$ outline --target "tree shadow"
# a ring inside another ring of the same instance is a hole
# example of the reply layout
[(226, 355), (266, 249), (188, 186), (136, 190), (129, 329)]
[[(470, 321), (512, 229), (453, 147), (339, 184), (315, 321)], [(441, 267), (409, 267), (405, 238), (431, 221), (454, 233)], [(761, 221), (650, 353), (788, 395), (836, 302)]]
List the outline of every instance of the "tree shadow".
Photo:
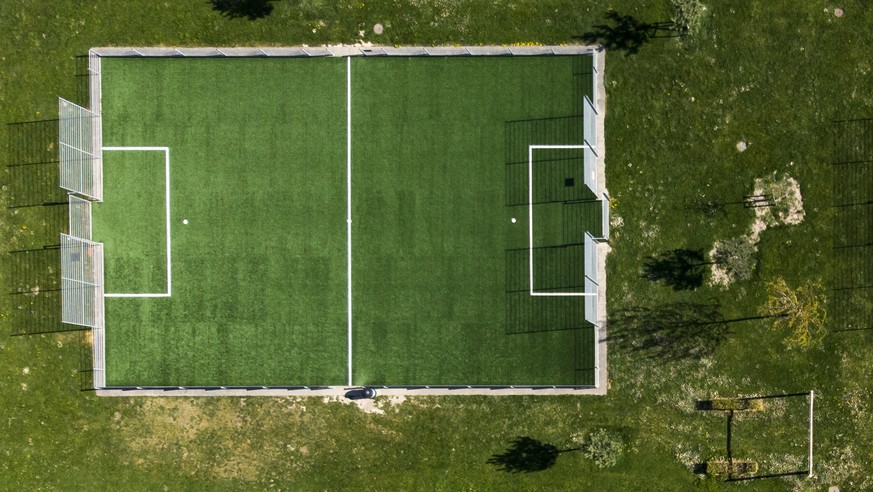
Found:
[(607, 23), (593, 26), (593, 30), (574, 37), (582, 40), (588, 44), (598, 44), (609, 50), (623, 51), (626, 57), (638, 53), (641, 47), (652, 39), (659, 38), (680, 37), (682, 33), (681, 29), (674, 22), (666, 21), (651, 23), (641, 21), (629, 15), (623, 15), (610, 9), (605, 15)]
[(694, 290), (703, 284), (705, 266), (711, 263), (704, 260), (704, 254), (701, 250), (675, 249), (647, 257), (644, 263), (642, 277), (653, 282), (661, 281), (664, 285), (672, 287), (675, 291), (684, 290)]
[(712, 354), (731, 333), (730, 325), (737, 322), (769, 318), (769, 316), (755, 316), (725, 320), (718, 303), (680, 303), (667, 304), (653, 308), (638, 307), (616, 310), (609, 316), (608, 324), (610, 333), (606, 339), (608, 343), (615, 344), (619, 349), (642, 354), (649, 358), (665, 361), (677, 361), (685, 359), (698, 359)]
[(551, 467), (556, 463), (558, 455), (562, 452), (575, 450), (576, 449), (559, 450), (554, 446), (526, 436), (516, 438), (508, 449), (501, 454), (495, 454), (486, 463), (498, 466), (500, 471), (512, 473), (528, 473), (542, 471)]
[(241, 18), (245, 18), (252, 21), (265, 17), (271, 14), (274, 8), (272, 4), (273, 0), (210, 0), (212, 9), (231, 19)]

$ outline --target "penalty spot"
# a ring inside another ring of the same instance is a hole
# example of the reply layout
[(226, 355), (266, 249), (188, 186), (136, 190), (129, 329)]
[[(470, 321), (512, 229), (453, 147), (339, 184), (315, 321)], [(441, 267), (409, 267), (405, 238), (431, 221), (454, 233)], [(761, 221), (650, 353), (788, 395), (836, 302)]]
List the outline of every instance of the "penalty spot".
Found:
[(517, 220), (514, 216), (512, 219), (511, 217), (511, 222), (514, 223), (518, 222), (517, 221)]
[(184, 225), (188, 225), (189, 222), (188, 219), (183, 219), (182, 222)]

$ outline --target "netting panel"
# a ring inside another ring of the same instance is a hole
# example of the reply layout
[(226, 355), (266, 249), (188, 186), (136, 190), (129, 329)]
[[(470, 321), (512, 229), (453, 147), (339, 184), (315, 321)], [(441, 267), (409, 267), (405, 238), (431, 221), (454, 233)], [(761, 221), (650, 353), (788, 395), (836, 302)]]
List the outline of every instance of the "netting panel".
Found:
[[(584, 240), (584, 281), (585, 293), (593, 294), (597, 294), (599, 285), (598, 276), (598, 255), (597, 244), (592, 235), (586, 232)], [(595, 325), (598, 325), (598, 295), (585, 296), (585, 320)]]
[(91, 202), (73, 195), (69, 195), (69, 234), (76, 237), (91, 240), (92, 238), (91, 211)]
[(97, 114), (59, 97), (59, 148), (60, 170), (60, 187), (96, 200), (102, 200), (102, 152), (99, 146), (99, 140), (97, 133), (99, 126)]
[(71, 236), (66, 234), (61, 234), (61, 276), (62, 322), (91, 327), (103, 327), (104, 323), (103, 316), (104, 311), (103, 306), (103, 245), (89, 240)]
[(584, 182), (592, 192), (598, 193), (597, 172), (597, 113), (591, 100), (585, 95), (583, 107), (583, 124), (584, 140), (588, 147), (585, 151), (584, 156)]

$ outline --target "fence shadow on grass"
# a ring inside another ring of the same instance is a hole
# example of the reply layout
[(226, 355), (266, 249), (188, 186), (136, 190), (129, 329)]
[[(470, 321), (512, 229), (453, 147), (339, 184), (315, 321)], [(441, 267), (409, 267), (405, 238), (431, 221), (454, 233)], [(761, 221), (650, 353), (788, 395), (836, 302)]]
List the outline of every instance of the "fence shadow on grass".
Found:
[(8, 208), (15, 208), (62, 204), (66, 203), (66, 194), (59, 186), (58, 157), (58, 119), (9, 123), (6, 127), (8, 136), (8, 160), (4, 173), (4, 179), (6, 186), (6, 200)]
[(510, 473), (531, 473), (546, 470), (555, 464), (560, 453), (577, 450), (573, 449), (560, 450), (553, 445), (545, 443), (527, 436), (516, 438), (508, 449), (502, 453), (493, 455), (486, 463), (498, 466), (498, 470)]
[(210, 0), (212, 9), (231, 19), (244, 18), (253, 21), (267, 16), (271, 14), (274, 8), (272, 4), (273, 0)]
[(624, 15), (612, 10), (605, 12), (605, 23), (593, 26), (592, 30), (573, 37), (582, 40), (588, 44), (598, 44), (609, 50), (622, 51), (628, 56), (638, 53), (641, 47), (653, 39), (662, 38), (671, 38), (683, 36), (682, 31), (673, 21), (664, 21), (651, 23), (641, 21), (630, 15)]
[(828, 313), (832, 333), (869, 335), (873, 325), (870, 320), (873, 313), (873, 240), (873, 165), (873, 118), (835, 121), (829, 133), (832, 146), (831, 166), (834, 216), (831, 222), (833, 242), (831, 274), (829, 281), (830, 293)]
[(705, 260), (703, 250), (673, 249), (649, 257), (644, 261), (643, 270), (641, 277), (653, 282), (661, 282), (666, 286), (671, 287), (675, 290), (693, 290), (703, 285), (705, 266), (712, 264)]
[(47, 119), (42, 120), (27, 121), (7, 123), (7, 129), (9, 141), (8, 167), (49, 163), (58, 163), (58, 155), (59, 119)]
[(10, 123), (6, 126), (8, 137), (8, 161), (3, 173), (6, 203), (5, 217), (12, 233), (5, 243), (2, 265), (9, 274), (9, 282), (2, 300), (4, 310), (9, 316), (12, 336), (77, 330), (81, 328), (61, 323), (59, 232), (66, 231), (68, 225), (67, 194), (59, 187), (58, 154), (58, 119)]
[(60, 250), (53, 246), (48, 247), (16, 251), (6, 254), (3, 263), (11, 278), (9, 289), (3, 299), (10, 321), (12, 336), (77, 331), (85, 328), (61, 323), (61, 304), (59, 266), (60, 262)]

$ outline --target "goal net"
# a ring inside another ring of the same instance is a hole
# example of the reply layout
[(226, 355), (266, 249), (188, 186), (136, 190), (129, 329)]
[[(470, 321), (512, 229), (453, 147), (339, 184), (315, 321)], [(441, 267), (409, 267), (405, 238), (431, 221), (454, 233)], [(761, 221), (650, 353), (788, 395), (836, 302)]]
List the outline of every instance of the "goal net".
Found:
[(92, 239), (91, 210), (92, 206), (92, 202), (71, 194), (68, 195), (69, 205), (69, 235), (75, 237), (90, 240)]
[(587, 147), (584, 151), (584, 182), (592, 192), (597, 193), (599, 190), (598, 186), (597, 171), (598, 159), (597, 144), (598, 133), (597, 130), (597, 112), (592, 101), (586, 96), (584, 96), (583, 105), (583, 118), (584, 132), (583, 139)]
[(105, 387), (104, 361), (104, 331), (103, 244), (61, 233), (61, 298), (63, 322), (92, 328), (93, 376), (94, 388)]
[(59, 136), (60, 186), (69, 191), (100, 202), (103, 196), (102, 183), (102, 157), (99, 115), (62, 98), (59, 98)]
[(90, 327), (103, 326), (103, 244), (61, 233), (62, 321), (67, 323)]

